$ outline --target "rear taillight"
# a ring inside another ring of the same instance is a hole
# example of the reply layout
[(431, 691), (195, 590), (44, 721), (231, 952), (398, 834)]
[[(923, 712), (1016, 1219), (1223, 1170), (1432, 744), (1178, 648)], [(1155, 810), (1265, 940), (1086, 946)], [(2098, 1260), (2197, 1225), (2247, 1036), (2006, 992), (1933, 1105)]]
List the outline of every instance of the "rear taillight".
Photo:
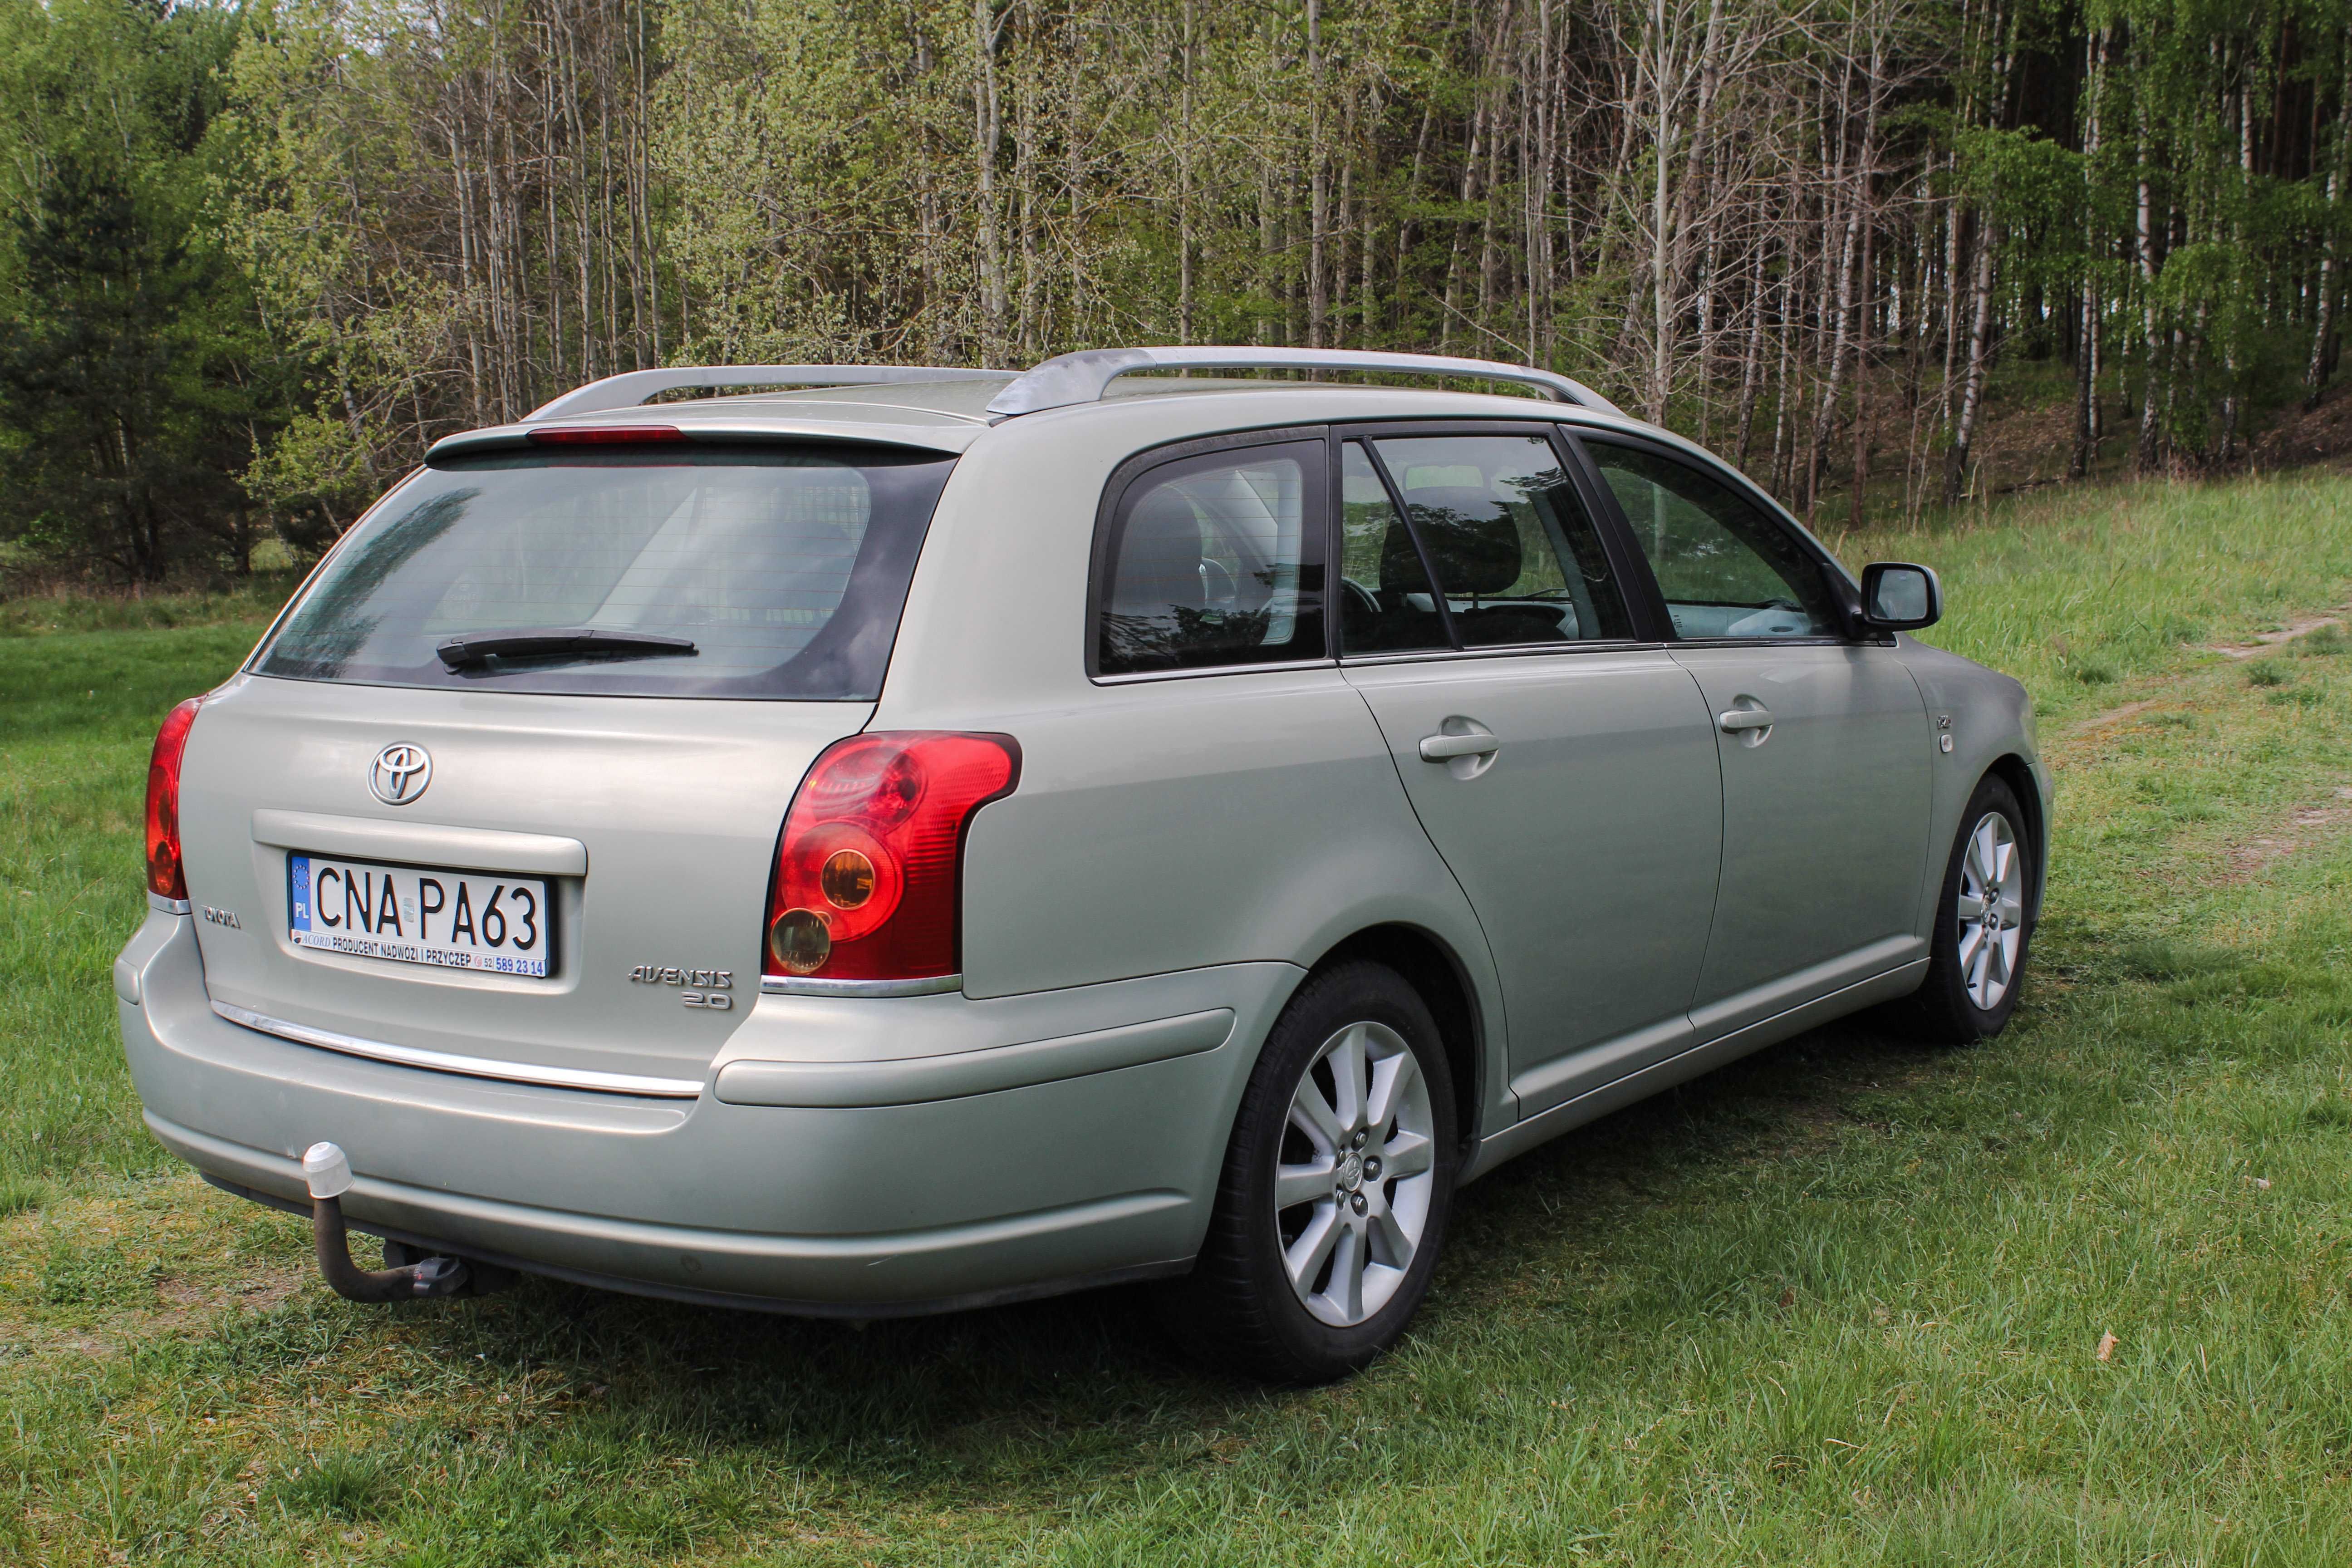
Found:
[(174, 706), (163, 720), (153, 745), (148, 776), (145, 815), (148, 889), (152, 894), (184, 902), (188, 897), (182, 858), (179, 812), (181, 769), (186, 740), (203, 699), (190, 698)]
[(1011, 793), (1019, 778), (1020, 748), (1009, 735), (932, 731), (882, 732), (854, 736), (827, 748), (803, 780), (782, 828), (772, 885), (763, 968), (767, 975), (861, 981), (928, 979), (958, 973), (960, 866), (966, 829), (977, 807)]

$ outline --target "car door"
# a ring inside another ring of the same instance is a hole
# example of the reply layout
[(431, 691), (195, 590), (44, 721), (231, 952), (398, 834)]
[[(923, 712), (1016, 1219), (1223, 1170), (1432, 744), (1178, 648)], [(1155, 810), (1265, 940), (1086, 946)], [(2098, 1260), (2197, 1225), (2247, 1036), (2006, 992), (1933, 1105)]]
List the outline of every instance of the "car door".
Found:
[(1377, 717), (1421, 823), (1475, 910), (1496, 964), (1507, 1016), (1511, 1087), (1526, 1117), (1682, 1047), (1688, 1040), (1687, 1009), (1704, 957), (1720, 858), (1721, 800), (1711, 721), (1694, 680), (1653, 640), (1624, 583), (1633, 563), (1596, 529), (1564, 449), (1544, 427), (1387, 428), (1355, 435), (1340, 443), (1342, 668)]
[(1717, 1037), (1917, 958), (1925, 950), (1916, 928), (1928, 820), (1933, 739), (1923, 698), (1892, 646), (1844, 637), (1847, 621), (1824, 554), (1734, 478), (1655, 444), (1586, 433), (1581, 439), (1647, 568), (1674, 633), (1673, 658), (1696, 679), (1716, 722), (1723, 789), (1722, 870), (1711, 935), (1693, 1007), (1700, 1039)]

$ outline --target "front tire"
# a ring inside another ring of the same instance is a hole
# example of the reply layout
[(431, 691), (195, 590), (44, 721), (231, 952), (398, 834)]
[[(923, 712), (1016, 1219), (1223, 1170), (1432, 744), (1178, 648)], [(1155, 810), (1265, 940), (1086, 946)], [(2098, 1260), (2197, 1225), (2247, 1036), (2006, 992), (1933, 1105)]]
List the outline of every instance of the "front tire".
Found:
[(1160, 1289), (1161, 1320), (1188, 1349), (1208, 1363), (1288, 1384), (1321, 1383), (1359, 1370), (1397, 1342), (1426, 1292), (1450, 1212), (1458, 1146), (1453, 1083), (1433, 1019), (1422, 997), (1394, 970), (1359, 960), (1311, 976), (1278, 1018), (1244, 1093), (1207, 1236), (1192, 1273)]
[(1993, 1037), (2005, 1027), (2017, 1005), (2031, 946), (2035, 884), (2034, 847), (2025, 830), (2026, 818), (2011, 788), (1998, 776), (1988, 775), (1972, 794), (1948, 858), (1934, 923), (1930, 968), (1910, 1007), (1918, 1031), (1937, 1041), (1961, 1045)]

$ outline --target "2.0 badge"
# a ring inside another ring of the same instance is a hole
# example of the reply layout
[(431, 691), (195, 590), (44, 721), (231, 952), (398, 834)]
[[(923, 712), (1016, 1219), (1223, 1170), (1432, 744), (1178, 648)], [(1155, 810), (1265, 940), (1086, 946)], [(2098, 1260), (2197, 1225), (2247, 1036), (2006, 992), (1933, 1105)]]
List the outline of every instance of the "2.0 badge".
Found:
[(432, 776), (432, 760), (424, 747), (409, 742), (394, 742), (383, 747), (374, 757), (369, 780), (372, 792), (384, 804), (396, 806), (412, 803), (425, 792)]

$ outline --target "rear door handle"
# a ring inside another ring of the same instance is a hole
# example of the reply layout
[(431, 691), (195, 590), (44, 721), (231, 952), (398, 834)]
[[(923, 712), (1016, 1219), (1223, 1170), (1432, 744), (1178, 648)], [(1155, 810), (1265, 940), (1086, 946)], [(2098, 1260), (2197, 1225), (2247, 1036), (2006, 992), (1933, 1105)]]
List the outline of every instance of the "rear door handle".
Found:
[(1423, 738), (1419, 743), (1419, 754), (1424, 762), (1442, 763), (1468, 756), (1489, 756), (1499, 750), (1500, 740), (1491, 733), (1479, 732), (1465, 734), (1442, 733)]

